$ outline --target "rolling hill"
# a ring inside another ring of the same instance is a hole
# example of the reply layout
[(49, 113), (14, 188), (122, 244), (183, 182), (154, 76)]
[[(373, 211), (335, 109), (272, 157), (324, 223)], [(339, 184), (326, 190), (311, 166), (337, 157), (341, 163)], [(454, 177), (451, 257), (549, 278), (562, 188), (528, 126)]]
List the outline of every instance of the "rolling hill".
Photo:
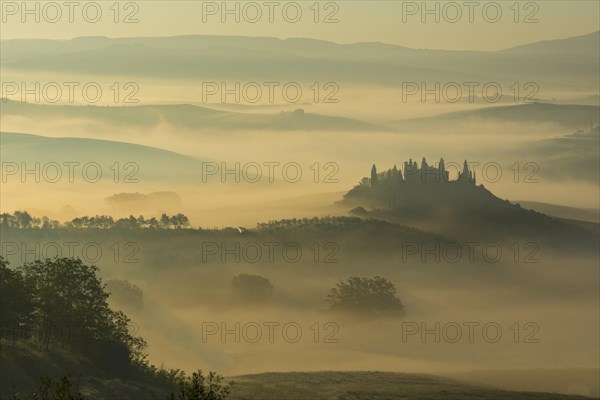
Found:
[[(596, 223), (567, 220), (549, 216), (523, 207), (497, 197), (482, 185), (462, 182), (439, 182), (416, 179), (410, 182), (392, 183), (393, 175), (384, 181), (380, 181), (375, 184), (362, 184), (355, 187), (346, 194), (341, 202), (349, 207), (356, 207), (351, 213), (364, 217), (381, 219), (414, 227), (446, 236), (463, 240), (486, 240), (505, 241), (530, 240), (555, 250), (597, 252), (597, 244), (600, 237), (600, 225)], [(390, 176), (391, 170), (380, 175), (386, 177)]]
[[(142, 182), (146, 181), (161, 180), (176, 181), (190, 179), (197, 179), (200, 183), (201, 163), (209, 159), (195, 158), (149, 146), (114, 141), (80, 138), (54, 138), (22, 133), (0, 132), (1, 154), (3, 163), (16, 163), (20, 166), (23, 162), (31, 169), (36, 162), (41, 164), (53, 162), (60, 164), (67, 162), (79, 162), (82, 166), (88, 163), (95, 163), (99, 164), (103, 172), (109, 174), (105, 179), (114, 179), (109, 167), (120, 162), (120, 172), (131, 173), (131, 179), (137, 179)], [(124, 167), (128, 163), (135, 163), (137, 167)], [(67, 173), (66, 166), (63, 172)]]
[(564, 182), (583, 182), (596, 185), (600, 178), (600, 156), (598, 149), (600, 142), (600, 137), (598, 133), (598, 126), (594, 132), (583, 132), (552, 138), (532, 141), (524, 145), (515, 145), (509, 150), (511, 154), (522, 159), (535, 160), (539, 167), (540, 175), (543, 179)]
[(394, 121), (393, 125), (402, 130), (419, 130), (439, 133), (442, 128), (459, 128), (461, 124), (474, 123), (508, 123), (506, 122), (525, 124), (554, 124), (559, 127), (567, 130), (590, 129), (590, 123), (597, 125), (600, 119), (600, 107), (588, 105), (533, 103), (529, 104), (510, 105), (481, 108), (474, 110), (462, 111), (443, 114), (438, 116)]
[(313, 399), (318, 400), (392, 400), (409, 399), (413, 400), (464, 399), (480, 400), (537, 399), (584, 399), (585, 397), (546, 393), (524, 392), (511, 392), (465, 384), (445, 378), (429, 375), (383, 372), (291, 372), (289, 373), (267, 373), (234, 377), (236, 391), (232, 395), (233, 400), (249, 399), (274, 400), (278, 399), (295, 400)]
[[(553, 393), (529, 392), (520, 392), (496, 389), (480, 384), (471, 384), (448, 378), (431, 375), (405, 373), (365, 371), (322, 371), (312, 372), (265, 373), (226, 378), (234, 381), (231, 396), (231, 400), (397, 400), (403, 399), (426, 400), (451, 399), (462, 400), (524, 400), (565, 400), (588, 399), (588, 397)], [(0, 395), (4, 399), (12, 398), (12, 382), (20, 392), (26, 393), (28, 388), (35, 387), (38, 376), (58, 376), (66, 374), (71, 376), (77, 390), (89, 399), (103, 400), (122, 399), (144, 399), (148, 398), (165, 399), (173, 387), (163, 382), (149, 382), (139, 378), (119, 378), (101, 373), (85, 359), (63, 350), (43, 350), (31, 345), (20, 345), (14, 348), (2, 350), (3, 362), (1, 378), (3, 385)]]
[(529, 209), (533, 209), (548, 215), (566, 219), (570, 219), (600, 223), (600, 214), (599, 210), (591, 209), (583, 209), (541, 202), (527, 201), (518, 201), (521, 206)]
[(178, 129), (197, 130), (243, 130), (294, 131), (298, 130), (313, 131), (321, 130), (338, 131), (379, 131), (388, 129), (353, 119), (308, 113), (301, 109), (290, 112), (283, 112), (268, 114), (258, 114), (224, 111), (186, 104), (168, 105), (110, 106), (94, 106), (54, 105), (25, 103), (9, 100), (2, 104), (2, 117), (17, 116), (41, 123), (68, 119), (90, 124), (94, 123), (117, 128), (128, 127), (142, 129), (148, 129), (164, 123)]

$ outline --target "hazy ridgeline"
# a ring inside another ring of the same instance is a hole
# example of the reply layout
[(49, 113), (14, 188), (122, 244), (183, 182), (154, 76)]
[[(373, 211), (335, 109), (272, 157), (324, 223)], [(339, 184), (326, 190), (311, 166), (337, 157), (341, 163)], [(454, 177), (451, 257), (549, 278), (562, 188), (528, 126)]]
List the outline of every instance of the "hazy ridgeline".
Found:
[[(206, 36), (138, 38), (89, 37), (70, 40), (7, 40), (2, 42), (2, 81), (34, 86), (37, 80), (95, 82), (105, 93), (99, 102), (23, 99), (18, 87), (4, 85), (1, 102), (2, 214), (25, 210), (35, 217), (50, 217), (46, 228), (0, 224), (2, 254), (15, 268), (26, 262), (58, 256), (79, 258), (98, 267), (113, 309), (123, 311), (131, 320), (129, 331), (146, 339), (149, 362), (171, 368), (214, 370), (226, 376), (266, 373), (240, 379), (242, 388), (232, 398), (257, 398), (275, 387), (282, 396), (324, 394), (341, 381), (350, 388), (337, 399), (387, 398), (412, 385), (448, 385), (448, 390), (421, 394), (426, 398), (475, 389), (424, 377), (361, 373), (342, 376), (343, 371), (382, 371), (446, 375), (476, 384), (508, 389), (598, 396), (599, 316), (599, 95), (599, 31), (584, 36), (531, 44), (496, 52), (424, 50), (373, 43), (345, 45), (313, 40)], [(454, 192), (433, 186), (416, 194), (411, 188), (378, 190), (368, 176), (374, 163), (380, 174), (422, 158), (435, 167), (443, 157), (451, 179), (459, 177), (466, 159), (478, 179), (472, 190)], [(351, 277), (372, 278), (378, 276), (390, 280), (404, 308), (404, 316), (390, 317), (374, 306), (358, 312), (335, 312), (326, 300), (332, 288)], [(68, 221), (81, 216), (145, 217), (144, 226), (91, 227), (53, 226), (51, 220)], [(471, 98), (464, 83), (474, 81), (504, 89), (492, 102), (479, 88)], [(225, 96), (221, 89), (243, 86), (257, 81), (263, 95), (254, 103), (247, 91)], [(160, 225), (161, 214), (189, 216), (189, 225)], [(302, 96), (291, 100), (280, 88), (289, 82), (302, 89)], [(423, 95), (421, 88), (437, 88), (462, 89), (460, 96), (439, 89), (435, 95)], [(480, 398), (525, 398), (523, 394), (485, 394)], [(279, 82), (271, 100), (264, 82)], [(337, 371), (322, 375), (303, 376), (299, 371)], [(115, 82), (120, 90), (119, 102), (113, 99)], [(311, 389), (302, 382), (315, 379)], [(44, 352), (34, 347), (35, 358)]]

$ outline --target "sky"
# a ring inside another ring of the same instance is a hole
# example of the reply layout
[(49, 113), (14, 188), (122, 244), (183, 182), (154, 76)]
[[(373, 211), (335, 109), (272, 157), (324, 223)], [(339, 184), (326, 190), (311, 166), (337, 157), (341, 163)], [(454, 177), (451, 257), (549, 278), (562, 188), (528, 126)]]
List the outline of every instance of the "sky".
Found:
[(1, 19), (0, 35), (2, 39), (29, 38), (68, 39), (81, 36), (129, 37), (134, 36), (167, 36), (200, 34), (211, 35), (269, 36), (278, 38), (301, 37), (328, 40), (340, 43), (377, 42), (397, 44), (415, 48), (429, 48), (455, 50), (499, 50), (526, 43), (588, 34), (600, 29), (600, 1), (529, 1), (519, 0), (483, 1), (379, 1), (375, 0), (313, 1), (165, 1), (56, 1), (1, 1), (0, 9)]

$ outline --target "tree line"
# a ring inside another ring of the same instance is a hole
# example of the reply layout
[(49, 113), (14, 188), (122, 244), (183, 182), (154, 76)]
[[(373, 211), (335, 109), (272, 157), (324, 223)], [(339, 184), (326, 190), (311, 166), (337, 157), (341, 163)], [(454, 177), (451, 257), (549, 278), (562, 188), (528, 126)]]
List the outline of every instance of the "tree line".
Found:
[(365, 221), (358, 217), (332, 216), (326, 216), (324, 217), (302, 218), (296, 218), (276, 220), (271, 220), (265, 223), (257, 223), (257, 230), (278, 230), (294, 228), (315, 227), (340, 227), (360, 224)]
[[(125, 218), (115, 219), (111, 216), (103, 215), (77, 217), (65, 222), (50, 219), (45, 216), (40, 218), (32, 216), (26, 211), (16, 211), (12, 213), (0, 213), (0, 225), (15, 229), (203, 229), (201, 228), (192, 228), (188, 217), (181, 212), (170, 216), (164, 213), (158, 218), (146, 218), (141, 215), (137, 217), (131, 215)], [(365, 221), (358, 217), (334, 216), (324, 216), (326, 217), (296, 218), (276, 220), (271, 220), (265, 223), (257, 223), (256, 229), (260, 231), (271, 231), (311, 227), (315, 228), (332, 227), (340, 227), (360, 224)], [(220, 230), (234, 232), (245, 231), (245, 228), (224, 227)], [(215, 226), (215, 230), (220, 229)]]
[(50, 219), (45, 216), (40, 218), (32, 216), (26, 211), (15, 211), (13, 214), (7, 213), (0, 214), (0, 224), (10, 228), (19, 229), (124, 229), (184, 229), (190, 227), (189, 218), (185, 215), (180, 213), (170, 216), (164, 213), (158, 218), (153, 217), (147, 219), (141, 215), (137, 217), (130, 215), (129, 217), (117, 219), (107, 215), (86, 216), (74, 218), (72, 220), (61, 223), (60, 221)]

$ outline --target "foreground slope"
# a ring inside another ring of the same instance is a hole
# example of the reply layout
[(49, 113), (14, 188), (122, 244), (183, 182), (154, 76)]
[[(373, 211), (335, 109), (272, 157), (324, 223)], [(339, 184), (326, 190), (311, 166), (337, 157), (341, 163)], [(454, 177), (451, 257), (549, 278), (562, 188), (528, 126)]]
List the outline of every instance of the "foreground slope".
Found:
[(231, 396), (233, 400), (250, 399), (273, 400), (277, 399), (296, 400), (312, 399), (317, 400), (381, 400), (410, 399), (415, 400), (460, 399), (483, 400), (518, 399), (584, 399), (585, 397), (556, 394), (525, 392), (512, 392), (467, 385), (459, 382), (430, 375), (384, 372), (329, 372), (308, 372), (268, 373), (235, 377), (235, 389)]
[[(588, 397), (550, 393), (518, 392), (501, 390), (463, 383), (455, 380), (431, 375), (387, 372), (339, 371), (266, 373), (232, 377), (234, 384), (231, 395), (232, 400), (372, 400), (421, 399), (436, 400), (440, 399), (499, 400), (511, 399), (556, 400), (586, 399)], [(35, 386), (40, 376), (58, 377), (63, 374), (70, 375), (77, 389), (88, 399), (102, 400), (117, 399), (165, 399), (173, 387), (160, 382), (150, 382), (124, 377), (109, 376), (95, 368), (87, 360), (62, 350), (46, 350), (30, 345), (19, 345), (15, 348), (9, 348), (3, 343), (1, 352), (2, 370), (0, 376), (2, 387), (0, 394), (2, 399), (12, 398), (13, 383), (22, 393)]]

